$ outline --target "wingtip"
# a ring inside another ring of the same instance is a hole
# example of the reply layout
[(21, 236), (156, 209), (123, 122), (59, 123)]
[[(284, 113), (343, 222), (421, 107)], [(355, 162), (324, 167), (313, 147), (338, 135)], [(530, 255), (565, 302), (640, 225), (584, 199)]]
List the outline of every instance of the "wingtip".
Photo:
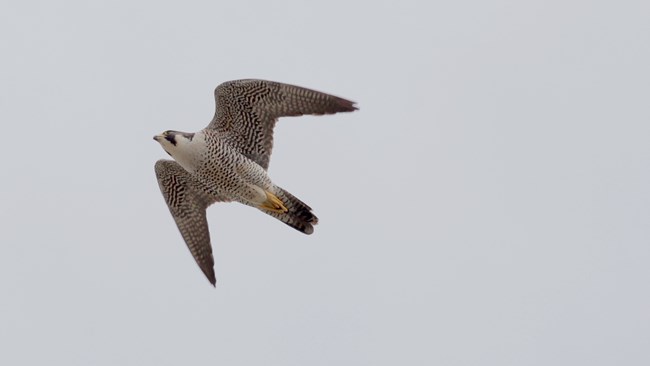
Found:
[(357, 103), (352, 101), (341, 98), (338, 98), (339, 105), (340, 111), (345, 112), (352, 112), (358, 110), (359, 110)]
[(213, 287), (216, 287), (216, 277), (213, 269), (211, 268), (208, 269), (203, 272), (210, 283)]

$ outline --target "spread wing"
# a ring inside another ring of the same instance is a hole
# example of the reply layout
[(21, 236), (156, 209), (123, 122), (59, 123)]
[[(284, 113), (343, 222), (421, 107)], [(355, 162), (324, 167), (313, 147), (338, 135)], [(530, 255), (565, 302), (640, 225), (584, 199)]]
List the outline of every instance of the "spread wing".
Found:
[(161, 192), (175, 221), (180, 232), (195, 260), (212, 285), (216, 285), (216, 279), (214, 271), (214, 262), (210, 240), (210, 236), (206, 216), (206, 207), (219, 200), (209, 196), (198, 189), (198, 183), (178, 163), (168, 160), (158, 160), (155, 165), (155, 170)]
[(208, 128), (217, 130), (229, 144), (264, 168), (268, 168), (273, 142), (273, 129), (278, 117), (289, 116), (334, 114), (340, 112), (349, 112), (357, 109), (351, 101), (316, 91), (296, 86), (269, 81), (252, 79), (231, 81), (221, 84), (215, 89), (216, 113)]

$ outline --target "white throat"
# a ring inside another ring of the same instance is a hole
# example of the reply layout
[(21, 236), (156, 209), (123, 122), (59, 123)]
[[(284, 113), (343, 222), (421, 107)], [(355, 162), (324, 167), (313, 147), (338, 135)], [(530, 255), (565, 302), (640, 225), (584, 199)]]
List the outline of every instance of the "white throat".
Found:
[(170, 153), (174, 160), (180, 164), (183, 168), (189, 172), (194, 172), (199, 167), (202, 160), (202, 155), (204, 152), (206, 147), (205, 142), (205, 136), (201, 131), (194, 134), (191, 140), (183, 136), (176, 136), (176, 146), (170, 143), (166, 146), (166, 150)]

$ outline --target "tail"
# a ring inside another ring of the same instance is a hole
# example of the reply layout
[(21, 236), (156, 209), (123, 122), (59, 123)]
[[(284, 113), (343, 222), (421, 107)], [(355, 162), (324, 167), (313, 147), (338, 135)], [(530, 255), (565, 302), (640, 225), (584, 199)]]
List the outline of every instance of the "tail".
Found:
[(275, 194), (287, 209), (287, 212), (282, 212), (266, 210), (261, 210), (269, 215), (274, 217), (297, 230), (302, 232), (308, 235), (313, 233), (314, 229), (313, 226), (318, 223), (318, 218), (311, 212), (311, 208), (303, 202), (285, 190), (279, 187), (275, 187)]

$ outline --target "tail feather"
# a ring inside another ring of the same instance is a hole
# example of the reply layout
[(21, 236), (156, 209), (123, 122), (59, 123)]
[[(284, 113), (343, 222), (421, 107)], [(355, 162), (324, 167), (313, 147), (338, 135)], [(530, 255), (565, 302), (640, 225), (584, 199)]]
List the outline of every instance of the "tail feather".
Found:
[(311, 212), (311, 208), (306, 204), (282, 188), (276, 187), (275, 195), (280, 199), (288, 211), (286, 212), (276, 212), (265, 210), (262, 211), (276, 218), (295, 229), (308, 235), (313, 233), (314, 229), (313, 226), (318, 223), (318, 218)]

